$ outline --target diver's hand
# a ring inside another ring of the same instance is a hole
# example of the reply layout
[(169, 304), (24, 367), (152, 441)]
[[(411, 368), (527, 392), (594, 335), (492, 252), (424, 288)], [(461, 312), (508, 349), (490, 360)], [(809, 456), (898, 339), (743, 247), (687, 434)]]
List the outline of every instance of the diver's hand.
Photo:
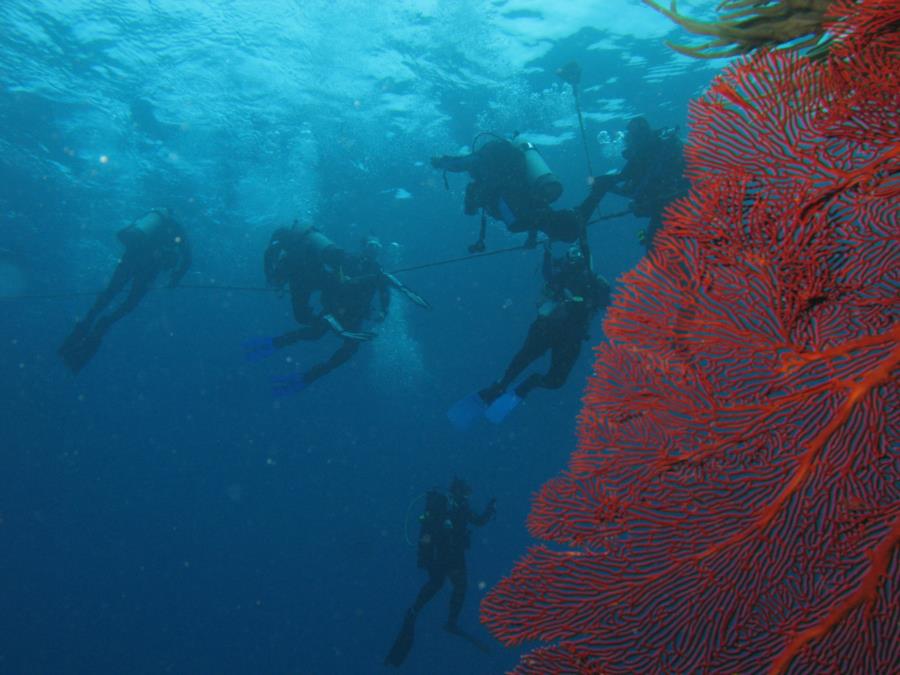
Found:
[(324, 314), (322, 317), (334, 332), (345, 339), (357, 341), (368, 341), (372, 339), (377, 335), (373, 332), (367, 331), (356, 331), (346, 330), (332, 314)]
[(595, 176), (592, 178), (591, 189), (592, 194), (600, 192), (605, 193), (612, 189), (619, 179), (618, 174), (603, 174), (605, 175)]
[(488, 518), (493, 518), (496, 514), (496, 498), (492, 497), (489, 502), (486, 508), (486, 513)]
[(263, 360), (273, 354), (277, 349), (273, 337), (256, 337), (245, 341), (243, 345), (246, 360), (250, 362), (258, 362)]
[(446, 169), (447, 165), (447, 156), (434, 156), (430, 158), (430, 163), (433, 168), (440, 170)]
[(344, 330), (338, 334), (345, 339), (355, 341), (360, 341), (360, 342), (372, 340), (377, 334), (371, 331), (356, 331)]

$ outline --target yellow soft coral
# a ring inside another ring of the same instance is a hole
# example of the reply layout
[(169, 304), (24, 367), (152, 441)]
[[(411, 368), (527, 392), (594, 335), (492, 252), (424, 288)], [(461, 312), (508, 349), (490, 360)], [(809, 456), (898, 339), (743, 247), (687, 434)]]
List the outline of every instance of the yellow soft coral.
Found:
[(823, 25), (826, 12), (831, 0), (725, 0), (716, 8), (720, 15), (719, 21), (707, 22), (690, 19), (678, 13), (675, 0), (671, 4), (671, 9), (667, 9), (654, 0), (643, 0), (643, 2), (671, 19), (680, 26), (694, 34), (715, 37), (712, 41), (693, 47), (668, 43), (671, 48), (683, 54), (698, 58), (713, 58), (728, 57), (746, 53), (762, 47), (775, 47), (789, 43), (798, 49), (816, 46), (822, 39), (825, 33)]

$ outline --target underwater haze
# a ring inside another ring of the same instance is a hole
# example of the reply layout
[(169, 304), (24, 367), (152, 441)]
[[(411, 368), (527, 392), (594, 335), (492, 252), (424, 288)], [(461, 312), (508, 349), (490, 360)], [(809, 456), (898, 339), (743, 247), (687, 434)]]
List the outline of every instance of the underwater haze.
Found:
[[(574, 206), (586, 192), (588, 172), (571, 88), (554, 73), (573, 58), (581, 64), (586, 140), (596, 174), (621, 169), (621, 134), (629, 117), (645, 114), (653, 127), (686, 127), (687, 102), (704, 90), (721, 63), (690, 61), (663, 46), (672, 24), (636, 0), (385, 0), (3, 0), (0, 9), (0, 372), (3, 408), (0, 424), (0, 673), (377, 673), (409, 604), (425, 579), (404, 531), (414, 540), (422, 493), (461, 475), (472, 485), (475, 510), (496, 496), (497, 518), (474, 532), (468, 556), (469, 589), (460, 625), (492, 646), (488, 655), (443, 630), (449, 593), (447, 588), (423, 610), (404, 673), (498, 673), (515, 666), (519, 652), (503, 648), (478, 624), (478, 603), (532, 543), (524, 525), (532, 493), (567, 463), (592, 352), (586, 348), (563, 389), (537, 391), (501, 425), (456, 432), (445, 415), (452, 403), (498, 378), (529, 328), (541, 286), (539, 248), (400, 274), (434, 308), (425, 312), (395, 296), (389, 317), (353, 360), (292, 398), (273, 399), (270, 380), (322, 359), (338, 346), (334, 337), (296, 345), (264, 363), (246, 363), (241, 344), (254, 336), (279, 334), (295, 326), (287, 296), (221, 287), (263, 288), (262, 255), (273, 230), (298, 218), (352, 251), (370, 233), (391, 244), (385, 268), (402, 268), (463, 256), (477, 234), (478, 219), (462, 214), (464, 177), (450, 175), (447, 189), (428, 157), (464, 152), (482, 130), (532, 139), (566, 187), (559, 205)], [(77, 377), (66, 370), (55, 351), (109, 277), (122, 251), (115, 232), (150, 209), (168, 205), (190, 236), (195, 261), (181, 289), (154, 291), (108, 334), (97, 356)], [(613, 282), (645, 253), (637, 235), (647, 222), (630, 216), (600, 222), (589, 231), (597, 271)], [(489, 224), (489, 251), (521, 244), (523, 238)], [(628, 202), (610, 195), (600, 204), (598, 215), (623, 211)], [(685, 12), (703, 17), (709, 3), (683, 2)], [(603, 340), (601, 316), (592, 323), (591, 345)]]

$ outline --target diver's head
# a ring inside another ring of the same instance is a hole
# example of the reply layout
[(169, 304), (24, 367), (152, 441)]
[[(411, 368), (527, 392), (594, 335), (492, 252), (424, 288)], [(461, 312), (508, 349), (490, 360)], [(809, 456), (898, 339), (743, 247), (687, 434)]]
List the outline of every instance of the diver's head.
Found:
[(566, 264), (573, 266), (581, 265), (584, 260), (584, 254), (579, 243), (574, 243), (566, 250), (565, 259)]
[(465, 480), (457, 477), (454, 477), (450, 485), (450, 495), (458, 502), (467, 499), (471, 494), (471, 488)]
[(631, 119), (627, 125), (626, 142), (630, 144), (641, 143), (652, 137), (653, 133), (651, 126), (645, 117), (640, 116)]
[(289, 281), (288, 242), (292, 232), (290, 228), (283, 227), (275, 230), (271, 237), (270, 242), (264, 254), (264, 270), (267, 282), (270, 286), (281, 287)]
[(379, 257), (383, 248), (382, 244), (379, 238), (373, 235), (369, 235), (363, 240), (362, 249), (362, 257), (371, 260), (377, 260)]

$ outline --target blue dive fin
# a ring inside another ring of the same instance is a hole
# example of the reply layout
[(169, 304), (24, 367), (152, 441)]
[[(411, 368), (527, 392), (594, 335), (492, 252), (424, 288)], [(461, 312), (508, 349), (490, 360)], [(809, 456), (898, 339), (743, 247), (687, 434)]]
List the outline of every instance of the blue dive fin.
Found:
[(474, 392), (454, 404), (447, 412), (447, 417), (453, 425), (458, 431), (466, 431), (471, 427), (476, 420), (484, 414), (486, 407), (485, 403), (478, 392)]
[(486, 418), (491, 422), (495, 424), (499, 424), (524, 400), (514, 393), (504, 393), (493, 402), (484, 413)]

